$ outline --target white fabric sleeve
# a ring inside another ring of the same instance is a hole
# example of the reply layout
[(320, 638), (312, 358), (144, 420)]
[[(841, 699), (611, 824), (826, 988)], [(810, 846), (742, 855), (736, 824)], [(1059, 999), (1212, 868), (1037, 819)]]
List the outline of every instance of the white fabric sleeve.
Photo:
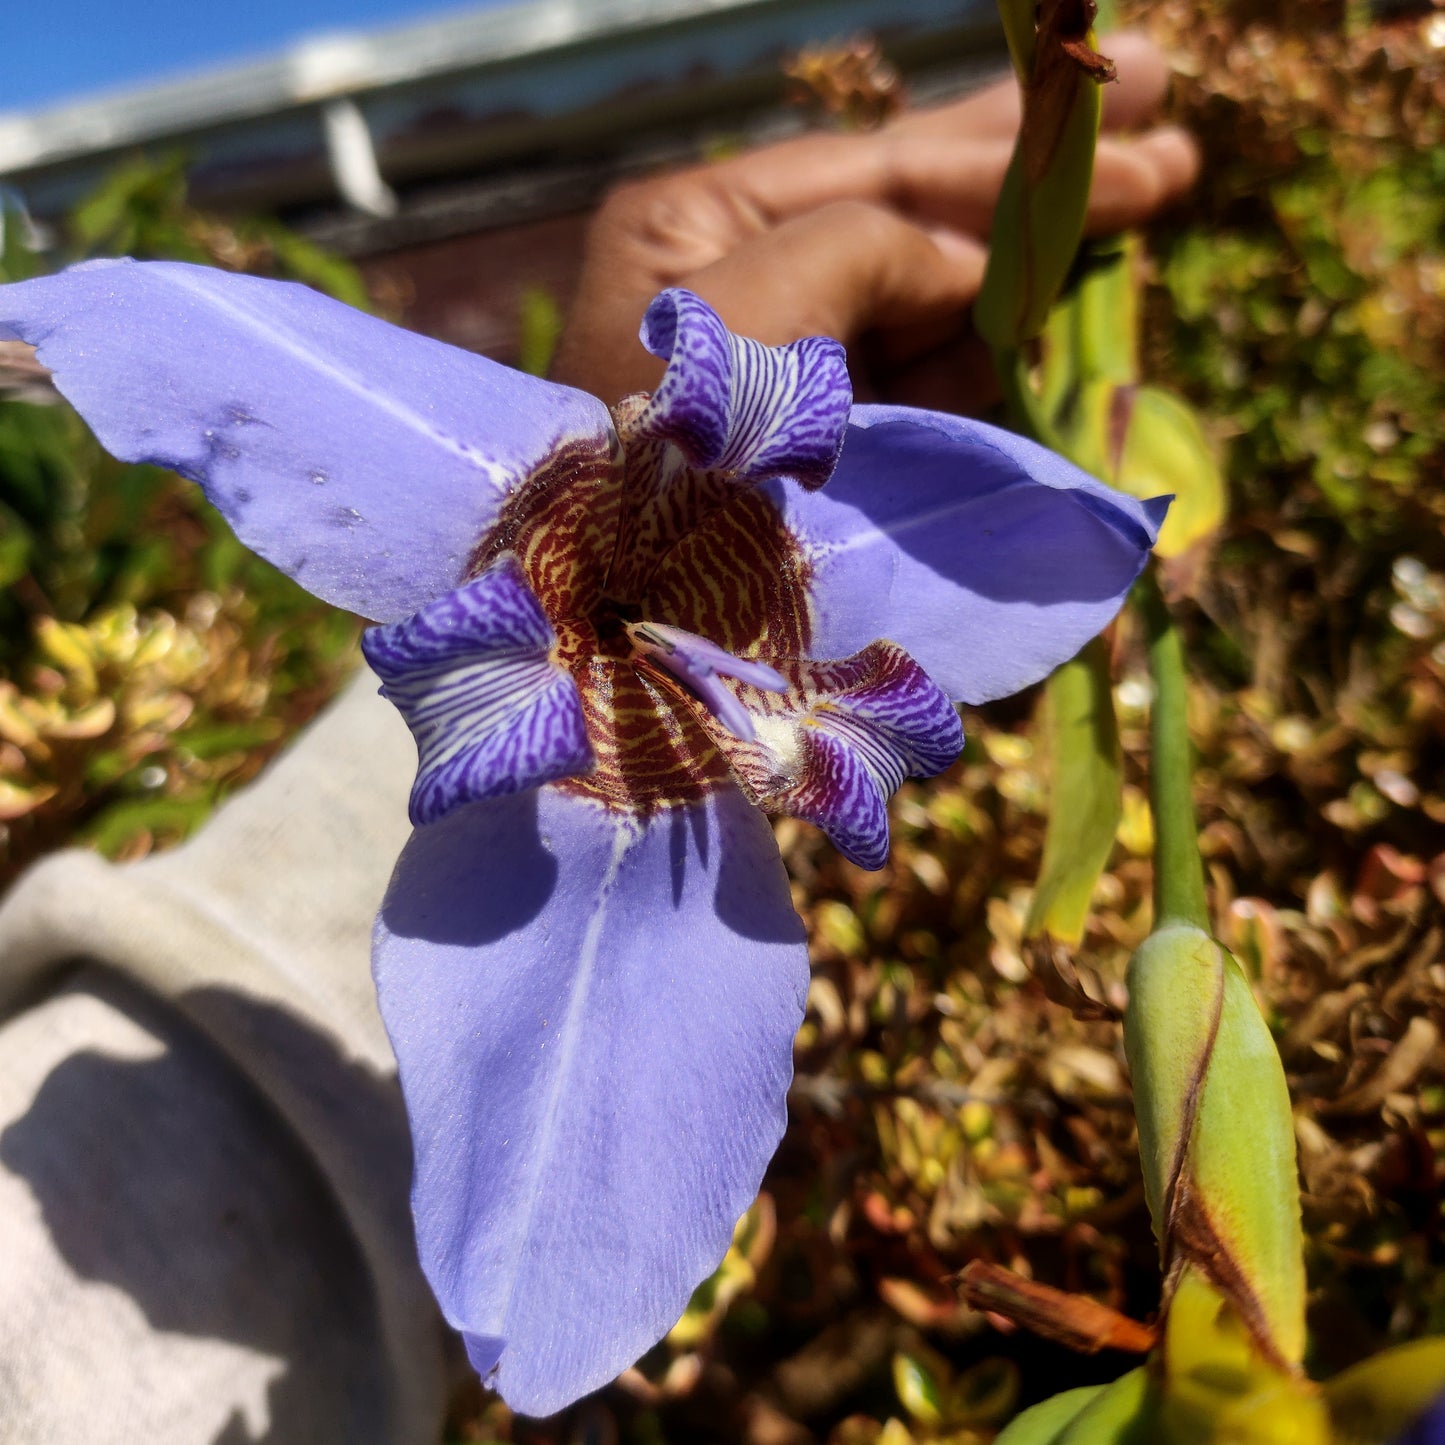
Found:
[[(211, 1147), (224, 1135), (246, 1135), (260, 1173), (311, 1171), (293, 1190), (277, 1189), (278, 1242), (294, 1236), (293, 1270), (315, 1269), (315, 1234), (296, 1222), (297, 1197), (324, 1200), (331, 1230), (341, 1229), (375, 1321), (377, 1442), (434, 1442), (445, 1395), (448, 1342), (415, 1260), (407, 1198), (411, 1155), (391, 1057), (374, 1001), (369, 974), (369, 931), (394, 860), (407, 835), (406, 800), (416, 759), (411, 736), (366, 672), (255, 782), (224, 805), (195, 838), (180, 848), (130, 865), (112, 865), (89, 853), (71, 850), (44, 860), (18, 882), (0, 909), (0, 1090), (1, 1249), (9, 1255), (20, 1215), (52, 1232), (47, 1247), (63, 1263), (55, 1212), (15, 1163), (40, 1137), (29, 1122), (43, 1100), (56, 1130), (59, 1099), (74, 1113), (77, 1151), (99, 1118), (132, 1142), (145, 1131), (134, 1110), (165, 1120), (172, 1184), (116, 1189), (66, 1205), (92, 1211), (94, 1237), (164, 1238), (168, 1209), (191, 1196), (196, 1180), (222, 1180), (245, 1167), (235, 1149)], [(117, 1055), (159, 1051), (175, 1062), (149, 1079), (166, 1089), (105, 1090), (114, 1069), (77, 1069), (79, 1060)], [(0, 1422), (10, 1414), (8, 1402), (44, 1385), (45, 1330), (29, 1331), (28, 1371), (0, 1349)], [(205, 1434), (97, 1435), (97, 1399), (85, 1398), (88, 1439), (206, 1440)], [(216, 1198), (214, 1240), (218, 1273), (239, 1267), (228, 1251), (224, 1200)], [(133, 1142), (114, 1159), (119, 1172), (133, 1149), (139, 1170), (160, 1170), (154, 1155)], [(274, 1439), (330, 1440), (273, 1421)], [(65, 1170), (51, 1158), (48, 1189), (63, 1196)], [(6, 1293), (21, 1270), (7, 1270), (0, 1284), (0, 1313), (12, 1307)], [(277, 1342), (231, 1341), (263, 1358)], [(83, 1196), (86, 1160), (76, 1153), (76, 1191)], [(119, 996), (106, 998), (98, 978), (118, 979)], [(46, 1315), (62, 1351), (67, 1325)], [(88, 1349), (135, 1350), (120, 1338)], [(142, 1315), (157, 1313), (157, 1301), (138, 1299)], [(144, 1388), (166, 1389), (164, 1370)], [(75, 1082), (90, 1077), (93, 1103)], [(114, 1211), (135, 1215), (118, 1231)], [(79, 960), (89, 983), (73, 982)]]

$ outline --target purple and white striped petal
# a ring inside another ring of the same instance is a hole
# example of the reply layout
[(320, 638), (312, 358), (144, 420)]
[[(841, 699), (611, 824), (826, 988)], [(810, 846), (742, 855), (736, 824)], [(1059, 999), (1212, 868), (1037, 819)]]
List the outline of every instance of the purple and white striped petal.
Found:
[(687, 684), (726, 728), (742, 741), (751, 742), (755, 734), (751, 715), (720, 677), (731, 677), (765, 691), (784, 692), (788, 686), (786, 679), (770, 665), (737, 657), (705, 639), (677, 627), (654, 623), (633, 623), (626, 628), (635, 651)]
[(598, 400), (382, 322), (306, 288), (192, 265), (105, 260), (87, 263), (58, 274), (0, 287), (0, 335), (32, 342), (64, 393), (115, 457), (164, 465), (199, 483), (244, 542), (318, 596), (382, 623), (399, 620), (463, 581), (479, 543), (512, 493), (550, 464), (609, 466), (615, 439), (607, 411)]
[(417, 741), (420, 762), (410, 801), (410, 819), (418, 826), (433, 823), (464, 804), (518, 792), (591, 768), (593, 757), (586, 733), (582, 703), (572, 677), (550, 655), (556, 639), (544, 613), (514, 558), (505, 555), (481, 576), (430, 603), (406, 621), (368, 630), (361, 643), (368, 662), (384, 682), (382, 691), (399, 709)]
[(768, 823), (738, 792), (725, 790), (691, 806), (633, 816), (548, 787), (464, 809), (413, 836), (399, 861), (378, 922), (373, 960), (381, 1010), (396, 1053), (415, 1146), (413, 1200), (420, 1260), (448, 1320), (461, 1332), (474, 1367), (521, 1413), (545, 1416), (614, 1378), (673, 1326), (697, 1285), (718, 1265), (784, 1131), (794, 1035), (802, 1020), (808, 981), (806, 940)]
[(779, 510), (809, 568), (813, 627), (809, 655), (822, 658), (847, 655), (881, 636), (899, 642), (953, 700), (975, 704), (1011, 694), (1047, 675), (1112, 620), (1146, 560), (1170, 499), (1142, 503), (1106, 487), (1057, 455), (1012, 433), (972, 420), (903, 407), (855, 406), (838, 466), (824, 491), (809, 494), (790, 482), (768, 482), (766, 493)]
[[(945, 769), (956, 759), (964, 744), (961, 720), (947, 697), (908, 654), (894, 644), (878, 641), (851, 658), (836, 663), (804, 665), (809, 701), (792, 745), (798, 751), (793, 767), (797, 781), (769, 805), (820, 826), (844, 855), (866, 869), (882, 868), (888, 853), (887, 802), (906, 777), (929, 777)], [(789, 746), (776, 729), (763, 724), (764, 734)]]
[(672, 441), (696, 468), (733, 473), (752, 482), (787, 475), (809, 489), (823, 485), (838, 459), (852, 399), (843, 345), (830, 338), (816, 336), (775, 348), (732, 334), (708, 304), (684, 289), (663, 291), (648, 307), (639, 333), (644, 347), (669, 363), (664, 377), (636, 424), (637, 435)]

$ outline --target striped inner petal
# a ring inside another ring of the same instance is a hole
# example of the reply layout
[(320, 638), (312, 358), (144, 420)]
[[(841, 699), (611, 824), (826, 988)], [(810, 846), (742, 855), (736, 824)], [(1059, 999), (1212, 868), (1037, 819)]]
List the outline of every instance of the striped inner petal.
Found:
[(887, 800), (907, 776), (928, 777), (951, 765), (963, 747), (962, 721), (947, 697), (909, 655), (891, 642), (877, 642), (843, 662), (810, 665), (808, 680), (812, 694), (801, 718), (794, 782), (774, 800), (773, 807), (819, 825), (844, 855), (864, 868), (881, 868), (888, 852)]
[(638, 434), (671, 440), (695, 467), (731, 473), (753, 482), (788, 475), (810, 489), (821, 486), (831, 474), (840, 452), (852, 400), (843, 347), (829, 337), (812, 337), (775, 348), (731, 333), (712, 309), (689, 291), (673, 289), (662, 292), (646, 311), (640, 334), (645, 348), (668, 362), (667, 371), (639, 421)]
[(514, 557), (505, 554), (480, 576), (430, 602), (410, 618), (388, 626), (369, 629), (363, 637), (363, 653), (384, 684), (382, 690), (403, 715), (417, 742), (420, 761), (410, 800), (411, 819), (417, 826), (434, 822), (466, 803), (516, 792), (589, 769), (593, 761), (576, 683), (552, 656), (557, 638)]

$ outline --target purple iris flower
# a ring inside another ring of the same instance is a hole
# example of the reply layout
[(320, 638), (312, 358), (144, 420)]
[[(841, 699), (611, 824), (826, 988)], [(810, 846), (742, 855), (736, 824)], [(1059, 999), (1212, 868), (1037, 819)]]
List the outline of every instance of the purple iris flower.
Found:
[(413, 1205), (422, 1266), (477, 1369), (521, 1412), (545, 1415), (609, 1380), (664, 1335), (719, 1260), (784, 1130), (792, 1048), (808, 989), (807, 945), (765, 813), (791, 813), (814, 822), (863, 867), (885, 861), (887, 799), (902, 780), (946, 768), (963, 743), (955, 703), (992, 700), (1042, 678), (1110, 620), (1142, 565), (1165, 509), (1115, 494), (1040, 447), (972, 420), (890, 406), (853, 406), (841, 345), (819, 337), (774, 349), (730, 334), (704, 302), (680, 289), (660, 294), (643, 319), (641, 342), (669, 365), (658, 390), (616, 406), (381, 323), (303, 288), (179, 264), (117, 261), (0, 288), (0, 334), (33, 342), (61, 388), (117, 457), (163, 464), (200, 483), (242, 540), (319, 596), (375, 620), (363, 648), (419, 744), (412, 838), (399, 860), (375, 930), (374, 971), (416, 1143)]

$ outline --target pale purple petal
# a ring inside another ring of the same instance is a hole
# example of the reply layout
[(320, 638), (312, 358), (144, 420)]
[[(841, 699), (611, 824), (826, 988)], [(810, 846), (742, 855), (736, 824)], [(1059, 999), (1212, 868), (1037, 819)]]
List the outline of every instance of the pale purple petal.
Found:
[(751, 480), (788, 475), (809, 489), (825, 482), (836, 462), (848, 418), (851, 390), (843, 347), (831, 338), (813, 337), (775, 348), (731, 333), (708, 304), (686, 290), (663, 291), (646, 311), (640, 335), (646, 349), (669, 362), (665, 376), (637, 424), (638, 435), (664, 438), (675, 444), (693, 465), (709, 470), (730, 471)]
[(58, 274), (0, 288), (0, 333), (35, 343), (58, 384), (108, 449), (123, 460), (159, 462), (200, 483), (243, 541), (319, 596), (378, 621), (400, 620), (461, 581), (474, 551), (512, 490), (558, 452), (607, 458), (613, 443), (609, 415), (597, 400), (386, 324), (303, 287), (176, 263), (97, 261)]
[(754, 736), (754, 727), (751, 715), (718, 675), (710, 670), (693, 669), (684, 655), (671, 658), (666, 665), (669, 671), (690, 686), (711, 713), (735, 736), (744, 741), (751, 741)]
[(1048, 674), (1111, 621), (1142, 568), (1168, 500), (1143, 503), (1115, 492), (1042, 447), (982, 422), (899, 407), (858, 406), (834, 475), (823, 492), (811, 493), (784, 481), (767, 485), (811, 565), (814, 630), (809, 655), (819, 658), (846, 656), (880, 637), (898, 642), (954, 700), (975, 703), (1010, 694)]
[(799, 736), (802, 756), (800, 780), (777, 800), (776, 807), (820, 826), (844, 855), (864, 868), (882, 868), (888, 852), (887, 801), (906, 777), (930, 777), (952, 764), (963, 747), (963, 731), (957, 712), (943, 692), (905, 652), (890, 643), (877, 643), (848, 661), (814, 667), (809, 683), (819, 690), (802, 721)]
[(680, 1316), (694, 1287), (718, 1264), (783, 1132), (793, 1036), (802, 1019), (808, 973), (803, 932), (767, 822), (735, 792), (640, 822), (553, 787), (460, 810), (414, 836), (401, 858), (378, 923), (374, 960), (382, 1010), (398, 1059), (417, 1154), (413, 1198), (421, 1260), (447, 1317), (463, 1334), (472, 1361), (516, 1410), (544, 1416), (608, 1381), (650, 1347)]
[(877, 777), (868, 769), (861, 755), (839, 738), (827, 733), (806, 733), (803, 740), (804, 781), (786, 799), (786, 811), (821, 828), (844, 857), (866, 869), (877, 870), (885, 864), (889, 848), (888, 797)]
[(417, 825), (431, 824), (463, 804), (520, 791), (588, 769), (593, 765), (581, 700), (571, 675), (551, 658), (555, 635), (515, 559), (507, 554), (479, 577), (431, 602), (405, 621), (368, 630), (361, 641), (367, 660), (384, 682), (382, 691), (401, 711), (419, 746), (418, 774), (410, 798), (410, 819)]

